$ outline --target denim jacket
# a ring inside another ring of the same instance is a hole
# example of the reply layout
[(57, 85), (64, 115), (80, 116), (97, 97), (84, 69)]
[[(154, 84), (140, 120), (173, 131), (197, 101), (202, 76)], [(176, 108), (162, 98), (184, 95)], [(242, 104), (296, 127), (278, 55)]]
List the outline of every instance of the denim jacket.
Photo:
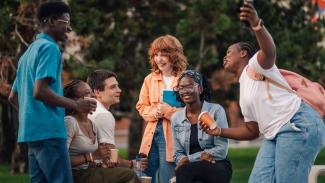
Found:
[[(204, 132), (197, 122), (198, 128), (198, 138), (199, 144), (203, 151), (195, 153), (190, 155), (190, 143), (191, 125), (189, 121), (186, 116), (186, 106), (184, 108), (174, 113), (171, 119), (172, 124), (173, 140), (173, 158), (177, 164), (183, 157), (187, 156), (190, 162), (194, 162), (200, 160), (201, 153), (205, 151), (213, 156), (215, 160), (221, 160), (225, 159), (228, 151), (228, 139), (226, 138), (212, 136)], [(201, 111), (207, 111), (212, 116), (219, 127), (223, 128), (227, 128), (228, 126), (226, 115), (223, 107), (218, 104), (210, 103), (204, 101)]]

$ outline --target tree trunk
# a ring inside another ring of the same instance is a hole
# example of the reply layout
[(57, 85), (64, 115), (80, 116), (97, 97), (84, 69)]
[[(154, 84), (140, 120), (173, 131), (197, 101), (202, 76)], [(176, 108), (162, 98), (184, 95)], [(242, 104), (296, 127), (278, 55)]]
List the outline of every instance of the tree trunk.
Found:
[(137, 154), (138, 154), (142, 137), (143, 127), (143, 121), (141, 117), (139, 116), (138, 112), (134, 109), (132, 112), (132, 121), (130, 126), (129, 135), (129, 142), (128, 155), (128, 159), (134, 159)]
[(1, 136), (0, 153), (1, 154), (0, 158), (0, 162), (5, 163), (9, 163), (11, 158), (12, 153), (15, 147), (16, 140), (17, 134), (17, 128), (18, 124), (17, 113), (7, 102), (3, 102), (5, 101), (2, 97), (1, 100), (1, 104), (2, 108), (1, 121), (2, 132)]

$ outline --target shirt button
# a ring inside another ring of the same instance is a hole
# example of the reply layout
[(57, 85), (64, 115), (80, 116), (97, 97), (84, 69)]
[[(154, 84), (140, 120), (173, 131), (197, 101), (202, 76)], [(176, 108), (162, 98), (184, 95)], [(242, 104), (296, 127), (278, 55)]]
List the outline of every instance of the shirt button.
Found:
[(199, 140), (200, 141), (202, 141), (201, 137)]

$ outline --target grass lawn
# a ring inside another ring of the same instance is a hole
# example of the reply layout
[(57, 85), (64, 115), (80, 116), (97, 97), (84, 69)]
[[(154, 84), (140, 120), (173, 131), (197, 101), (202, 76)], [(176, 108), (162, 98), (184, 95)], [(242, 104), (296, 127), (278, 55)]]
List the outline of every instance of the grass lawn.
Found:
[[(229, 155), (228, 155), (232, 163), (233, 167), (233, 172), (232, 183), (247, 183), (249, 176), (250, 173), (258, 150), (257, 148), (242, 148), (240, 149), (229, 149)], [(25, 183), (29, 182), (27, 174), (11, 175), (10, 176), (9, 170), (9, 166), (7, 165), (0, 165), (0, 182), (3, 183)], [(319, 155), (316, 160), (315, 164), (324, 164), (325, 166), (325, 148)], [(122, 157), (127, 157), (126, 153), (127, 154), (126, 150), (120, 150), (119, 153)], [(325, 176), (318, 178), (318, 183), (325, 182)]]
[[(247, 183), (251, 171), (253, 167), (254, 163), (258, 150), (257, 148), (247, 148), (243, 149), (229, 149), (228, 157), (229, 157), (231, 161), (233, 166), (233, 170), (232, 183)], [(318, 156), (315, 163), (317, 165), (321, 165), (319, 164), (325, 165), (325, 149), (323, 149)], [(325, 181), (325, 176), (320, 176), (318, 179), (318, 183), (324, 183)]]

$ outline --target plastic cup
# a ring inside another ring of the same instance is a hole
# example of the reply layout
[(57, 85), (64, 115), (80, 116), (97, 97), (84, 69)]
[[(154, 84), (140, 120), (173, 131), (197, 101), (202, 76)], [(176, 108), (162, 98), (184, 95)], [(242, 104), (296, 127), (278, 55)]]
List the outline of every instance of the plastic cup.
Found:
[(110, 162), (115, 163), (117, 163), (118, 159), (118, 149), (110, 149), (111, 153), (110, 158)]
[(208, 125), (211, 130), (217, 127), (217, 125), (214, 120), (208, 112), (204, 111), (205, 112), (201, 112), (198, 118), (199, 121), (207, 125)]
[(140, 179), (141, 183), (151, 183), (152, 177), (145, 176), (141, 176)]
[(96, 99), (91, 97), (84, 97), (84, 100), (87, 100), (96, 102)]

